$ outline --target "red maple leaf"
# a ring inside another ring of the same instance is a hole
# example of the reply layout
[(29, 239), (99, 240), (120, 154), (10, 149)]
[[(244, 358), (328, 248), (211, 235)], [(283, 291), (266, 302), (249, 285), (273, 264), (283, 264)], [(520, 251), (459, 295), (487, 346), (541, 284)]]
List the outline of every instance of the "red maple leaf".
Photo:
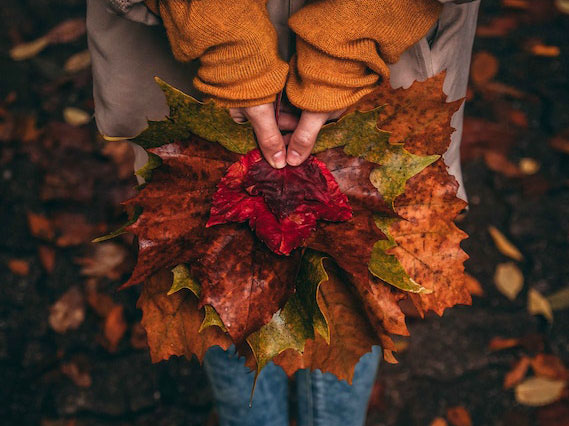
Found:
[(317, 220), (321, 219), (336, 222), (346, 221), (352, 218), (352, 211), (347, 198), (340, 190), (338, 184), (324, 163), (312, 156), (298, 167), (287, 166), (281, 169), (273, 169), (262, 156), (259, 150), (253, 150), (228, 168), (227, 174), (223, 177), (213, 198), (208, 227), (229, 222), (248, 222), (260, 240), (264, 241), (271, 250), (278, 254), (288, 255), (293, 250), (301, 245), (316, 228)]

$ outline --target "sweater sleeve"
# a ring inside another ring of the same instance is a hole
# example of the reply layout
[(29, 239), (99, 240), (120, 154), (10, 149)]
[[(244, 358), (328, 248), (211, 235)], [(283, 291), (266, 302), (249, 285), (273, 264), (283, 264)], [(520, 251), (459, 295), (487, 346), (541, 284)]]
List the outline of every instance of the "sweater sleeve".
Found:
[(274, 101), (277, 95), (283, 88), (288, 74), (288, 65), (278, 57), (277, 33), (270, 21), (266, 6), (266, 0), (148, 0), (147, 4), (151, 9), (159, 12), (165, 26), (174, 56), (181, 61), (189, 61), (200, 58), (200, 67), (193, 83), (208, 98), (212, 98), (222, 105), (228, 107), (240, 107), (258, 105)]
[(287, 85), (287, 95), (292, 104), (304, 110), (319, 111), (334, 111), (351, 105), (376, 88), (383, 78), (389, 78), (388, 64), (397, 62), (401, 54), (425, 35), (438, 19), (442, 6), (437, 0), (316, 0), (306, 5), (289, 19), (289, 25), (297, 36), (297, 51), (290, 64), (290, 73)]

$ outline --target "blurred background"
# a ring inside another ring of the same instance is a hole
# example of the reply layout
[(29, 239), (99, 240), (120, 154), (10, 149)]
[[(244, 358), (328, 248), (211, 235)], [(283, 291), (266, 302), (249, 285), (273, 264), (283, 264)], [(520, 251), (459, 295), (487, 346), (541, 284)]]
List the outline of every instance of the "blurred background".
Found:
[[(83, 0), (3, 0), (0, 14), (0, 422), (4, 425), (216, 425), (211, 394), (204, 374), (196, 360), (175, 359), (152, 366), (136, 304), (139, 288), (116, 292), (131, 270), (136, 255), (128, 237), (96, 245), (89, 240), (116, 228), (126, 220), (119, 203), (133, 195), (132, 155), (126, 143), (103, 144), (93, 123), (90, 66), (85, 33)], [(569, 0), (483, 0), (474, 51), (463, 144), (464, 177), (471, 208), (458, 225), (471, 235), (462, 245), (472, 258), (467, 263), (474, 306), (453, 308), (441, 318), (410, 319), (411, 339), (398, 341), (400, 365), (383, 364), (369, 406), (368, 425), (512, 425), (569, 426), (569, 330)]]

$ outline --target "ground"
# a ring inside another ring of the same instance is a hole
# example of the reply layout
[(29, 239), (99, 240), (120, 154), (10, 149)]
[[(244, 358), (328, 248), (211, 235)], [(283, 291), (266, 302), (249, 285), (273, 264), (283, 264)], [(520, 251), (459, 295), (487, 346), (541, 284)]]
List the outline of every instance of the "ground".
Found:
[[(110, 147), (101, 141), (89, 116), (93, 109), (90, 71), (82, 55), (69, 65), (68, 58), (87, 49), (81, 21), (66, 30), (67, 38), (22, 61), (14, 61), (8, 53), (13, 46), (36, 39), (66, 19), (84, 16), (83, 0), (5, 0), (0, 15), (0, 153), (0, 184), (2, 234), (0, 240), (0, 378), (0, 415), (5, 425), (191, 425), (216, 424), (206, 377), (197, 362), (178, 359), (151, 365), (139, 324), (140, 313), (135, 306), (139, 289), (114, 292), (127, 276), (135, 255), (127, 237), (97, 248), (89, 240), (119, 225), (125, 218), (119, 203), (134, 193), (135, 181), (131, 173), (131, 156), (125, 144)], [(468, 97), (463, 151), (465, 184), (471, 207), (458, 223), (471, 237), (462, 244), (470, 256), (466, 269), (480, 284), (485, 294), (474, 297), (473, 306), (453, 308), (442, 317), (410, 320), (411, 338), (400, 343), (399, 365), (382, 364), (370, 405), (368, 425), (428, 425), (435, 420), (457, 425), (466, 424), (455, 413), (468, 412), (474, 425), (569, 425), (568, 397), (539, 409), (518, 403), (512, 389), (503, 389), (504, 378), (520, 358), (548, 354), (569, 364), (569, 311), (560, 309), (553, 312), (553, 321), (528, 313), (528, 293), (531, 288), (546, 296), (568, 287), (569, 266), (569, 139), (569, 15), (559, 12), (550, 0), (485, 0), (481, 8), (472, 82)], [(511, 301), (493, 283), (497, 264), (513, 261), (525, 276), (523, 290)], [(497, 228), (523, 253), (523, 260), (514, 261), (500, 252), (488, 232), (489, 225)], [(508, 348), (499, 350), (496, 337), (517, 339)]]

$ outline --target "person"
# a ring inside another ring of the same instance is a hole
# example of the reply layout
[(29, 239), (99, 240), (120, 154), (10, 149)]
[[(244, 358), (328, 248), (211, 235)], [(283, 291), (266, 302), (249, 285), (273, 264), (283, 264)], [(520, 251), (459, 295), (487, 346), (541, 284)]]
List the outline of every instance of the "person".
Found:
[[(115, 138), (130, 138), (146, 128), (147, 120), (161, 120), (169, 113), (163, 95), (152, 77), (158, 76), (170, 84), (199, 99), (211, 99), (228, 108), (235, 121), (251, 121), (260, 148), (266, 160), (275, 168), (300, 165), (309, 155), (321, 127), (387, 79), (394, 88), (407, 88), (416, 80), (421, 81), (447, 70), (443, 88), (450, 102), (465, 96), (479, 0), (145, 0), (87, 0), (87, 28), (92, 59), (96, 120), (100, 133)], [(216, 346), (208, 351), (204, 362), (211, 384), (221, 425), (288, 425), (288, 379), (280, 368), (271, 363), (260, 373), (252, 407), (248, 403), (253, 377), (233, 350), (225, 351)], [(298, 425), (354, 426), (364, 424), (367, 404), (374, 381), (381, 351), (376, 347), (356, 365), (352, 386), (328, 373), (302, 370), (296, 373), (298, 403)], [(451, 174), (460, 182), (459, 197), (466, 198), (462, 182), (459, 154), (463, 115), (463, 106), (452, 118), (451, 125), (456, 129), (444, 158)], [(135, 169), (146, 163), (145, 151), (135, 145)], [(288, 102), (282, 102), (277, 122), (274, 105), (276, 96), (283, 91)]]

